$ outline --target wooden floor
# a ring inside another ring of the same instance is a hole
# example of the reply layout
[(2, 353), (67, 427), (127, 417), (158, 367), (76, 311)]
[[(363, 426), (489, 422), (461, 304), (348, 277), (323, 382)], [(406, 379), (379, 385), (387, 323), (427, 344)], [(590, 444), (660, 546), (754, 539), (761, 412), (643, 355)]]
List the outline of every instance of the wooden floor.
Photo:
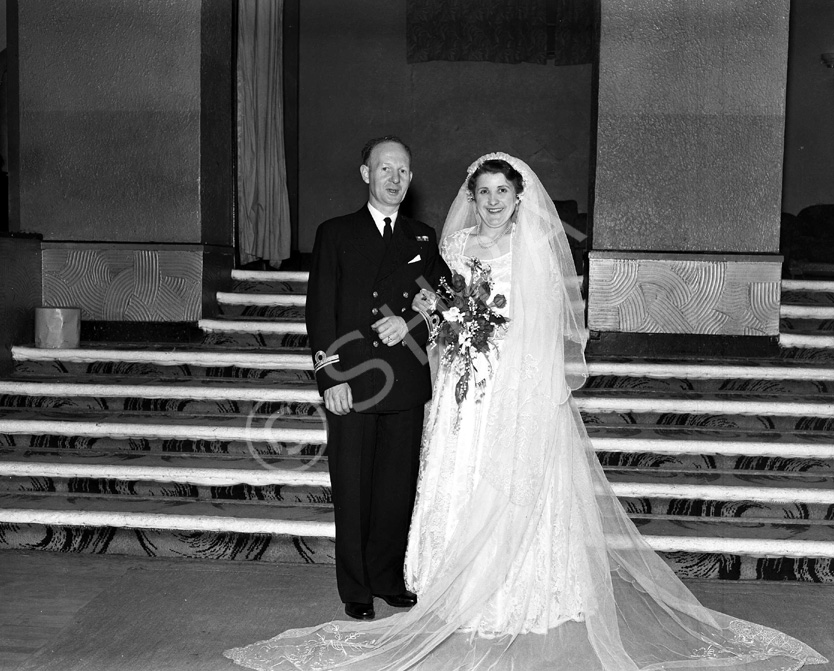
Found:
[(5, 671), (14, 669), (36, 651), (56, 638), (62, 629), (70, 623), (77, 612), (105, 589), (115, 585), (129, 567), (142, 564), (148, 560), (114, 556), (62, 555), (44, 552), (0, 552), (0, 658), (0, 670)]
[[(59, 554), (44, 552), (0, 551), (0, 671), (12, 671), (25, 662), (37, 651), (53, 644), (59, 663), (61, 670), (59, 634), (72, 624), (80, 610), (106, 590), (122, 590), (126, 581), (126, 573), (132, 569), (182, 575), (210, 569), (212, 574), (219, 574), (221, 588), (211, 597), (218, 605), (208, 627), (215, 632), (229, 626), (222, 614), (236, 595), (232, 579), (251, 581), (256, 574), (266, 575), (271, 583), (296, 584), (296, 592), (269, 615), (269, 622), (261, 632), (251, 631), (252, 623), (243, 623), (242, 640), (257, 640), (295, 626), (306, 626), (340, 617), (342, 613), (336, 594), (332, 567), (293, 565), (266, 565), (262, 562), (222, 562), (205, 560), (137, 558), (106, 555)], [(700, 580), (686, 583), (704, 604), (714, 609), (775, 628), (800, 638), (834, 661), (834, 585), (804, 583)], [(211, 650), (198, 666), (175, 666), (175, 650), (166, 669), (183, 668), (209, 670), (237, 668), (219, 654)], [(161, 590), (151, 618), (173, 606), (165, 600), (165, 590)], [(806, 668), (813, 671), (834, 671), (834, 663)], [(380, 618), (390, 614), (384, 604), (378, 604), (377, 613)], [(29, 660), (28, 669), (39, 668), (39, 661)]]

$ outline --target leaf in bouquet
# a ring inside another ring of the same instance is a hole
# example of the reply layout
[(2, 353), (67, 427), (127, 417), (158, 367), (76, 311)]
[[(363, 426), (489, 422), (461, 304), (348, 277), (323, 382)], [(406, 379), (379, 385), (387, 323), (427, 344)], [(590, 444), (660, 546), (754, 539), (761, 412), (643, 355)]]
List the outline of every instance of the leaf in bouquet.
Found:
[(462, 403), (468, 392), (468, 372), (461, 375), (458, 381), (455, 388), (455, 398), (458, 405)]

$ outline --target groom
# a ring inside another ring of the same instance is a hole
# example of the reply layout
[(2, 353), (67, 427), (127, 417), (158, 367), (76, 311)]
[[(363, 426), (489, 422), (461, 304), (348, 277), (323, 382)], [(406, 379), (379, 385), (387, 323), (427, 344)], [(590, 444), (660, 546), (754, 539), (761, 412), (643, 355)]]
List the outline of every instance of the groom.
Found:
[(338, 590), (348, 616), (358, 619), (374, 619), (373, 597), (377, 595), (393, 607), (410, 607), (416, 603), (416, 595), (406, 590), (403, 567), (410, 520), (415, 496), (424, 405), (431, 396), (430, 375), (424, 352), (429, 330), (427, 320), (411, 309), (413, 297), (426, 282), (435, 288), (441, 275), (451, 276), (437, 249), (435, 229), (398, 213), (412, 178), (410, 148), (396, 136), (387, 136), (369, 141), (362, 150), (361, 178), (368, 186), (368, 201), (357, 212), (328, 220), (319, 226), (314, 246), (306, 307), (306, 321), (317, 384), (325, 404), (328, 429), (327, 451), (336, 524), (336, 570)]

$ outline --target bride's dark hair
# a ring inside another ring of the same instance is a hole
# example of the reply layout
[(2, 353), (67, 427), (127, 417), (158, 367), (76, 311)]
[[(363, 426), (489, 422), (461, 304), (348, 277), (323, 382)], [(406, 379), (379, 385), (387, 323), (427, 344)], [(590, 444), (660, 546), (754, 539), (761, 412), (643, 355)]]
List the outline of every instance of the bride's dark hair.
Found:
[(483, 162), (471, 175), (467, 183), (467, 190), (474, 195), (475, 185), (478, 177), (484, 174), (503, 174), (506, 178), (514, 187), (516, 194), (520, 194), (524, 187), (522, 175), (507, 162), (501, 159), (492, 159)]

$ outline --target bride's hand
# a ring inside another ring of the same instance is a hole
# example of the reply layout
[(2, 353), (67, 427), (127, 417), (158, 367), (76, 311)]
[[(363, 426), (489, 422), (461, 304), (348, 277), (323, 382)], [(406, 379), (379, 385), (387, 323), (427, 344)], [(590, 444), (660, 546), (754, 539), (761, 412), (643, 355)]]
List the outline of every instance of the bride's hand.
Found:
[(412, 310), (428, 315), (429, 315), (435, 311), (437, 302), (437, 294), (426, 289), (422, 289), (413, 297)]

